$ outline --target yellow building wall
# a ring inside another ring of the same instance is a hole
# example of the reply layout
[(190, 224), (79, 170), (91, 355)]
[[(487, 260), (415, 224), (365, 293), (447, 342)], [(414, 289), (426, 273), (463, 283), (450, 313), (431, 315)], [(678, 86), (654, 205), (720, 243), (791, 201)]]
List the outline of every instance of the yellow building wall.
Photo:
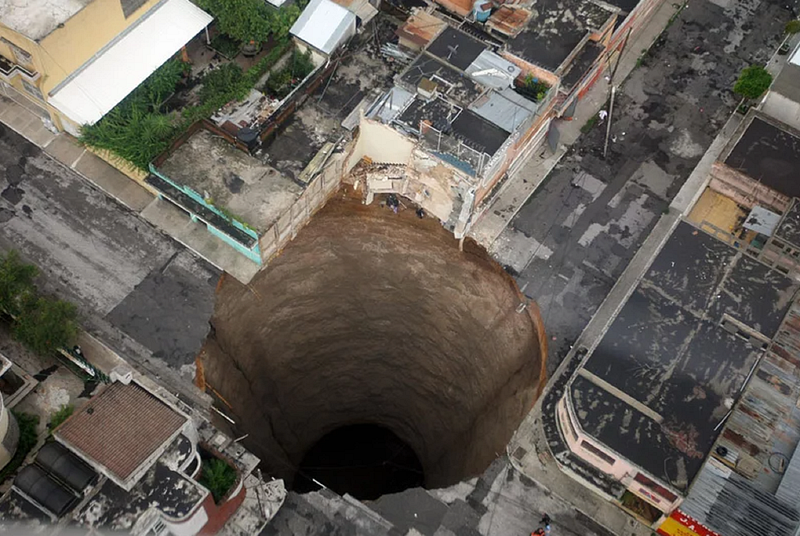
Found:
[(95, 0), (54, 31), (40, 41), (40, 56), (44, 80), (41, 87), (44, 93), (48, 93), (68, 76), (92, 57), (118, 35), (159, 2), (159, 0), (149, 0), (126, 19), (123, 12), (120, 0)]
[[(34, 82), (29, 82), (38, 87), (46, 102), (49, 92), (101, 50), (105, 46), (159, 2), (161, 0), (149, 0), (126, 19), (123, 12), (120, 0), (95, 0), (48, 35), (41, 39), (38, 43), (0, 24), (0, 36), (6, 39), (32, 56), (31, 64), (20, 63), (24, 67), (37, 72), (41, 76)], [(18, 75), (11, 78), (8, 83), (33, 102), (48, 110), (56, 126), (60, 129), (64, 128), (62, 119), (57, 111), (26, 91), (22, 83), (23, 77)], [(18, 61), (9, 45), (0, 40), (0, 54), (13, 61)]]

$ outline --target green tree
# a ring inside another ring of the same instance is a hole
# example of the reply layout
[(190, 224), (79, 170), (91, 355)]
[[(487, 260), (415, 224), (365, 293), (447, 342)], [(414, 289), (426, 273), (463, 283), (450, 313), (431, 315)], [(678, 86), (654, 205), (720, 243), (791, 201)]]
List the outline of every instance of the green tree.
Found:
[(35, 266), (23, 263), (17, 251), (11, 250), (5, 255), (0, 257), (0, 310), (12, 316), (18, 316), (23, 302), (35, 293), (34, 279), (39, 273)]
[(772, 81), (772, 76), (763, 66), (757, 65), (751, 65), (743, 70), (740, 75), (733, 88), (734, 93), (749, 99), (756, 99), (762, 95), (769, 87)]
[(800, 32), (800, 20), (795, 19), (788, 22), (785, 26), (785, 33), (791, 35), (795, 34)]
[(272, 23), (273, 15), (263, 0), (199, 0), (197, 5), (209, 12), (217, 19), (218, 29), (229, 36), (241, 42), (255, 41), (260, 42), (266, 41), (272, 31)]
[(33, 351), (41, 355), (49, 355), (54, 353), (60, 348), (69, 347), (73, 345), (78, 332), (76, 320), (77, 313), (74, 305), (64, 301), (41, 297), (35, 298), (31, 296), (24, 304), (14, 326), (15, 337)]
[(203, 462), (199, 483), (208, 489), (211, 493), (216, 503), (219, 503), (226, 495), (236, 482), (237, 476), (236, 470), (222, 460), (214, 458)]

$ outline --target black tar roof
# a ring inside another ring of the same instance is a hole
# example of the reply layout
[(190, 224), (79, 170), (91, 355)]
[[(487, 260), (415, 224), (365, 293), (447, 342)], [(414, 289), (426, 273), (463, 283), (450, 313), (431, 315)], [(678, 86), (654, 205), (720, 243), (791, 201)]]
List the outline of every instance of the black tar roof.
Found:
[(415, 91), (420, 81), (424, 78), (432, 79), (437, 76), (447, 82), (450, 86), (440, 85), (438, 91), (445, 93), (450, 98), (464, 106), (471, 104), (482, 92), (472, 79), (437, 58), (423, 53), (414, 62), (401, 76), (401, 80), (411, 92)]
[[(756, 360), (761, 342), (753, 343), (720, 327), (724, 314), (771, 339), (775, 334), (798, 287), (792, 280), (682, 221), (676, 229), (583, 367), (586, 371), (642, 404), (639, 410), (584, 378), (572, 386), (571, 398), (585, 430), (620, 454), (676, 488), (685, 490), (699, 470), (718, 433), (714, 429), (727, 412), (725, 399), (735, 397)], [(596, 403), (599, 389), (614, 400), (614, 404)], [(632, 411), (620, 426), (617, 421), (626, 407)], [(653, 413), (660, 417), (660, 435), (655, 433)]]
[(491, 156), (501, 147), (510, 134), (499, 127), (491, 123), (469, 110), (466, 110), (457, 117), (452, 126), (454, 134), (458, 137), (463, 140), (466, 145)]
[(561, 82), (564, 88), (571, 89), (574, 85), (580, 81), (602, 52), (603, 48), (597, 45), (591, 43), (587, 43), (571, 63), (570, 71), (563, 77)]
[(725, 161), (728, 166), (746, 174), (750, 177), (775, 190), (791, 197), (800, 197), (800, 139), (789, 127), (778, 127), (756, 116), (737, 142)]
[(441, 59), (463, 71), (479, 56), (481, 52), (487, 48), (484, 44), (478, 41), (466, 34), (448, 25), (447, 27), (429, 46), (427, 50), (428, 53)]
[(513, 54), (525, 60), (555, 72), (559, 67), (572, 53), (590, 30), (599, 30), (613, 14), (608, 9), (588, 0), (535, 0), (530, 8), (533, 14), (526, 28), (518, 35), (507, 42), (508, 50)]
[(785, 214), (775, 231), (775, 237), (783, 240), (793, 245), (800, 247), (800, 203), (795, 199), (793, 204)]

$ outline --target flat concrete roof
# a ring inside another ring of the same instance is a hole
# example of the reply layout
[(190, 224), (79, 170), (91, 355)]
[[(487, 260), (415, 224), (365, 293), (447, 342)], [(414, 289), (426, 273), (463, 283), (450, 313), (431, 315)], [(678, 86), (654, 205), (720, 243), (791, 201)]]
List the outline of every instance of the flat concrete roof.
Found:
[(668, 484), (685, 491), (699, 470), (720, 430), (715, 428), (728, 412), (727, 399), (736, 397), (761, 351), (762, 342), (734, 334), (722, 327), (723, 318), (728, 318), (769, 339), (775, 335), (799, 286), (789, 278), (685, 222), (681, 222), (676, 229), (579, 373), (571, 388), (571, 400), (584, 430), (626, 458)]
[(12, 30), (36, 41), (45, 37), (92, 2), (94, 0), (28, 0), (22, 1), (0, 0), (0, 23), (8, 27)]
[(744, 131), (725, 160), (726, 165), (744, 173), (753, 179), (779, 192), (791, 197), (800, 197), (800, 178), (796, 172), (800, 167), (800, 138), (797, 132), (793, 129), (774, 120), (769, 120), (756, 115)]
[(554, 72), (571, 54), (590, 30), (600, 29), (614, 13), (610, 8), (587, 0), (534, 0), (528, 8), (533, 14), (526, 28), (515, 37), (507, 42), (508, 50), (513, 54), (525, 60)]
[(204, 129), (200, 129), (170, 155), (159, 167), (160, 172), (178, 184), (190, 187), (202, 196), (211, 198), (214, 205), (223, 208), (234, 216), (258, 231), (263, 232), (293, 204), (303, 191), (301, 186), (274, 168), (249, 155), (222, 138)]
[(800, 103), (800, 66), (787, 62), (775, 80), (770, 90), (780, 94), (796, 102)]
[(789, 209), (785, 214), (775, 231), (774, 236), (795, 246), (800, 247), (800, 204), (796, 198)]

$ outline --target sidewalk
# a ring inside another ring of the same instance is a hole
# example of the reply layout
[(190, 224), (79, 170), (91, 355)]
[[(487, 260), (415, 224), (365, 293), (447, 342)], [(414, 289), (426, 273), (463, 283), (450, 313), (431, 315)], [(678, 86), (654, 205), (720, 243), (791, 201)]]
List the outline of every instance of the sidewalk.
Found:
[(575, 355), (584, 347), (590, 353), (599, 342), (679, 222), (686, 215), (707, 186), (711, 167), (738, 127), (744, 116), (734, 113), (712, 143), (670, 205), (670, 212), (662, 216), (574, 345), (572, 349), (549, 380), (546, 388), (509, 443), (507, 450), (511, 462), (517, 470), (545, 486), (555, 494), (569, 498), (584, 513), (616, 534), (629, 534), (633, 536), (650, 536), (653, 530), (635, 521), (621, 510), (559, 468), (548, 446), (544, 428), (546, 419), (549, 425), (554, 425), (555, 415), (552, 406), (561, 396), (566, 382), (562, 377), (571, 376), (577, 365), (573, 360), (581, 357)]
[[(488, 250), (516, 214), (555, 167), (570, 147), (582, 134), (581, 129), (591, 118), (595, 117), (605, 104), (610, 93), (610, 82), (602, 75), (578, 104), (572, 120), (555, 119), (555, 124), (560, 134), (560, 145), (553, 155), (545, 145), (539, 148), (521, 168), (517, 174), (508, 178), (481, 212), (468, 234)], [(624, 80), (636, 67), (643, 50), (649, 48), (660, 35), (676, 11), (674, 4), (665, 1), (655, 10), (650, 19), (629, 42), (621, 58), (615, 78), (618, 82)]]
[(149, 191), (93, 153), (80, 146), (74, 138), (66, 133), (54, 134), (45, 128), (40, 117), (11, 100), (0, 95), (0, 121), (7, 126), (39, 147), (54, 160), (77, 173), (107, 194), (221, 270), (225, 271), (246, 285), (258, 271), (260, 267), (208, 232), (200, 222), (193, 222), (188, 214), (167, 202), (157, 198)]

